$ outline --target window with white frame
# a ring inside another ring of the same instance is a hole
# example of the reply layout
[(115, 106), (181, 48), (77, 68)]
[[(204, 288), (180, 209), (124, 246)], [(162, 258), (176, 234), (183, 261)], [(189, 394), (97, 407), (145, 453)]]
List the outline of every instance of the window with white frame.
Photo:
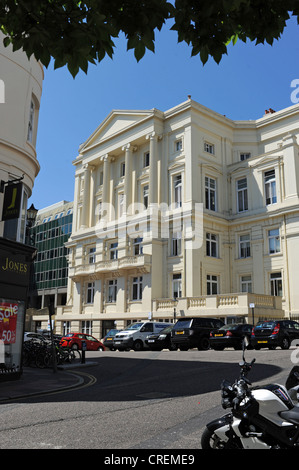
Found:
[(237, 211), (240, 212), (247, 211), (248, 209), (248, 202), (247, 181), (247, 177), (237, 180)]
[(94, 264), (95, 262), (95, 256), (96, 248), (94, 247), (90, 247), (88, 251), (88, 260), (89, 264)]
[(268, 171), (267, 170), (264, 174), (264, 178), (265, 192), (266, 205), (269, 205), (277, 203), (276, 184), (275, 173), (275, 169)]
[(135, 256), (143, 254), (143, 248), (142, 243), (143, 239), (142, 237), (138, 237), (134, 239), (133, 240), (133, 255), (135, 255)]
[(144, 168), (149, 167), (150, 163), (150, 152), (145, 152), (144, 155), (143, 166)]
[(175, 208), (179, 208), (182, 207), (182, 176), (180, 173), (179, 175), (175, 175), (173, 178), (174, 196), (174, 202)]
[(279, 229), (271, 229), (273, 230), (268, 230), (268, 238), (269, 254), (281, 253), (280, 252), (280, 240)]
[(82, 321), (81, 324), (81, 331), (82, 333), (92, 335), (92, 321)]
[(205, 208), (213, 211), (216, 211), (216, 180), (210, 177), (205, 177)]
[(132, 282), (132, 300), (142, 300), (142, 290), (143, 276), (136, 276), (138, 277), (133, 277)]
[(146, 210), (148, 208), (149, 200), (149, 187), (148, 185), (144, 185), (142, 189), (143, 193), (143, 204)]
[(87, 304), (91, 304), (94, 303), (95, 284), (94, 282), (93, 282), (89, 282), (87, 283), (86, 294), (86, 302)]
[(171, 238), (171, 245), (170, 250), (171, 256), (180, 256), (182, 252), (182, 233), (180, 232), (173, 232)]
[(241, 292), (245, 292), (250, 293), (252, 292), (252, 280), (251, 275), (243, 275), (242, 277), (241, 275), (240, 284)]
[(215, 257), (217, 258), (218, 256), (218, 236), (215, 234), (207, 232), (206, 235), (206, 256)]
[(244, 152), (240, 153), (240, 161), (243, 161), (249, 159), (251, 157), (251, 153), (247, 152)]
[(172, 275), (172, 297), (175, 299), (182, 297), (182, 277), (181, 273), (177, 273)]
[(33, 101), (34, 100), (31, 100), (30, 107), (29, 118), (28, 127), (27, 138), (28, 142), (32, 143), (33, 139), (33, 133), (34, 121), (35, 105)]
[(215, 148), (214, 144), (212, 144), (208, 142), (204, 142), (204, 151), (213, 155), (215, 155)]
[(215, 295), (219, 293), (219, 276), (215, 275), (212, 275), (208, 274), (207, 277), (207, 295)]
[(183, 144), (182, 139), (179, 139), (175, 141), (175, 151), (177, 151), (177, 152), (182, 150), (183, 146)]
[(69, 333), (71, 332), (71, 322), (69, 321), (64, 321), (63, 324), (63, 336), (65, 336)]
[(270, 273), (270, 285), (271, 295), (274, 296), (281, 296), (283, 295), (282, 282), (282, 276), (281, 271), (277, 272)]
[(108, 287), (107, 298), (107, 302), (111, 303), (115, 303), (116, 302), (117, 294), (117, 279), (110, 279), (112, 280), (108, 280)]
[(120, 177), (124, 177), (125, 175), (125, 162), (121, 162), (120, 167)]
[(112, 242), (114, 243), (110, 243), (109, 248), (109, 258), (110, 260), (114, 260), (118, 258), (118, 242)]
[(239, 258), (247, 258), (251, 256), (250, 241), (250, 234), (248, 233), (249, 234), (244, 234), (239, 236)]

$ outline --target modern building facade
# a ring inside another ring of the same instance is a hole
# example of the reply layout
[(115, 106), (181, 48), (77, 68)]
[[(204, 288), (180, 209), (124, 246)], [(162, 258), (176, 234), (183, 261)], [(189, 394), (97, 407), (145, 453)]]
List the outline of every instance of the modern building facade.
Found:
[(48, 310), (49, 304), (52, 303), (55, 309), (58, 305), (66, 305), (68, 273), (68, 264), (67, 262), (68, 250), (65, 245), (69, 238), (72, 231), (73, 202), (62, 201), (37, 211), (35, 225), (30, 230), (30, 235), (31, 241), (36, 248), (37, 252), (32, 269), (29, 297), (29, 308), (27, 311), (27, 329), (30, 331), (36, 331), (39, 329), (47, 329), (48, 319), (49, 321)]
[(203, 106), (188, 97), (186, 101), (165, 112), (155, 109), (144, 111), (112, 111), (80, 148), (74, 163), (76, 167), (72, 234), (67, 244), (69, 251), (69, 275), (67, 305), (57, 309), (56, 331), (62, 330), (64, 324), (74, 331), (89, 327), (95, 335), (101, 338), (107, 329), (116, 325), (121, 328), (133, 321), (150, 318), (171, 321), (183, 315), (211, 315), (230, 321), (266, 318), (299, 317), (299, 298), (296, 275), (296, 261), (299, 251), (299, 173), (298, 168), (299, 106), (295, 105), (277, 112), (269, 110), (258, 120), (234, 121)]

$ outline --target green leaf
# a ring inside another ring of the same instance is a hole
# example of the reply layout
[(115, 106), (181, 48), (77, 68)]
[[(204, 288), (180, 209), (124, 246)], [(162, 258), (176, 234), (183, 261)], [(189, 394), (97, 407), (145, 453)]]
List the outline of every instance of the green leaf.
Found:
[(138, 44), (135, 48), (134, 54), (137, 61), (138, 63), (141, 60), (145, 53), (146, 48), (145, 47), (144, 45), (140, 40)]

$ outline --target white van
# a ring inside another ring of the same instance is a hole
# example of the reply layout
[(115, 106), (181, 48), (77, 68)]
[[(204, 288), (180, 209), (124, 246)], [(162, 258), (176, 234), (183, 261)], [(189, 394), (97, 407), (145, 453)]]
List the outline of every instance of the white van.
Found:
[(169, 323), (155, 322), (148, 321), (146, 322), (139, 322), (133, 323), (128, 327), (115, 335), (113, 344), (114, 348), (119, 350), (132, 349), (136, 351), (140, 351), (147, 347), (145, 340), (147, 336), (153, 333), (158, 333), (167, 326), (169, 326)]

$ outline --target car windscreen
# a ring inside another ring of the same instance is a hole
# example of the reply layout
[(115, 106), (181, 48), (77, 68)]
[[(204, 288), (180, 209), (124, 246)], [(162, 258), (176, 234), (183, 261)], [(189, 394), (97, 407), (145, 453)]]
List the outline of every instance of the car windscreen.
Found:
[(117, 329), (112, 329), (105, 335), (108, 336), (114, 336), (117, 332), (121, 331)]
[(222, 327), (218, 329), (222, 330), (226, 330), (224, 331), (231, 330), (229, 331), (234, 330), (236, 330), (237, 329), (239, 325), (235, 324), (227, 324), (222, 326), (220, 326)]
[(164, 329), (160, 331), (160, 334), (166, 334), (168, 333), (173, 329), (174, 325), (171, 325), (164, 328)]
[(262, 322), (257, 324), (255, 328), (260, 329), (265, 328), (272, 329), (274, 328), (276, 323), (273, 321), (265, 321), (267, 322)]
[(134, 323), (127, 327), (126, 330), (130, 330), (135, 329), (137, 330), (141, 328), (143, 324), (144, 323), (139, 322), (141, 323)]
[(192, 319), (183, 319), (185, 320), (180, 320), (174, 325), (173, 329), (179, 329), (190, 328), (192, 324)]

